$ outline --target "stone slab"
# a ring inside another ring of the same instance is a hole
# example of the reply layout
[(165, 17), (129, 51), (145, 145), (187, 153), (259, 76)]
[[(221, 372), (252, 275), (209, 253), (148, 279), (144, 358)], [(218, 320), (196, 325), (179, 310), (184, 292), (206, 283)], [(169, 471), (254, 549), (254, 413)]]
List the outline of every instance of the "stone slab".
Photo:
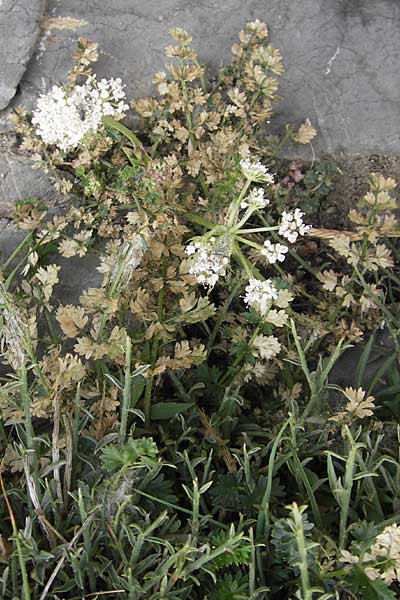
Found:
[(48, 18), (43, 24), (41, 41), (22, 82), (22, 100), (31, 107), (38, 93), (63, 80), (71, 64), (71, 55), (77, 38), (83, 36), (97, 41), (102, 51), (96, 70), (100, 76), (122, 76), (130, 96), (140, 96), (152, 93), (151, 76), (164, 65), (163, 48), (169, 41), (168, 29), (178, 25), (190, 31), (202, 61), (213, 67), (229, 60), (231, 46), (246, 21), (258, 18), (268, 24), (273, 44), (281, 49), (286, 70), (281, 87), (282, 102), (277, 108), (277, 123), (283, 125), (288, 122), (297, 125), (308, 116), (319, 129), (319, 136), (314, 145), (317, 155), (325, 153), (400, 153), (400, 95), (398, 83), (398, 73), (400, 54), (400, 2), (396, 0), (232, 0), (109, 0), (90, 0), (48, 0)]
[(53, 303), (70, 304), (76, 305), (79, 304), (79, 299), (82, 292), (90, 288), (102, 287), (103, 275), (96, 270), (100, 263), (98, 256), (93, 254), (89, 254), (83, 257), (79, 257), (65, 258), (58, 255), (54, 258), (54, 263), (60, 265), (61, 269), (59, 273), (59, 282), (54, 289)]
[[(52, 302), (56, 307), (59, 304), (79, 304), (79, 298), (83, 291), (91, 287), (100, 287), (103, 280), (103, 275), (98, 272), (97, 268), (100, 264), (98, 256), (92, 253), (81, 257), (64, 258), (58, 254), (47, 258), (47, 263), (55, 263), (61, 267), (59, 274), (59, 283), (55, 284)], [(15, 225), (9, 223), (4, 219), (0, 219), (0, 226), (1, 230), (0, 239), (0, 264), (7, 260), (21, 242), (27, 236), (28, 232), (17, 228)], [(22, 256), (18, 255), (11, 267), (14, 268)], [(21, 279), (21, 275), (17, 273), (16, 280), (19, 283)]]
[(15, 94), (19, 82), (34, 51), (39, 35), (40, 26), (39, 24), (44, 6), (44, 0), (0, 0), (0, 110), (6, 107)]
[[(396, 351), (395, 342), (388, 328), (386, 326), (384, 329), (375, 331), (375, 336), (374, 345), (368, 359), (362, 379), (361, 384), (364, 390), (367, 390), (375, 374)], [(363, 354), (365, 344), (357, 344), (350, 348), (346, 349), (336, 362), (329, 375), (329, 383), (334, 384), (343, 388), (350, 387), (357, 388), (357, 369)], [(381, 380), (375, 387), (375, 391), (381, 389), (384, 385)], [(384, 382), (385, 378), (383, 375), (382, 379)]]
[(48, 205), (53, 206), (61, 204), (64, 200), (55, 190), (49, 176), (42, 169), (32, 169), (32, 162), (29, 158), (18, 155), (12, 152), (0, 152), (0, 219), (9, 216), (14, 206), (16, 201), (34, 197), (42, 200)]

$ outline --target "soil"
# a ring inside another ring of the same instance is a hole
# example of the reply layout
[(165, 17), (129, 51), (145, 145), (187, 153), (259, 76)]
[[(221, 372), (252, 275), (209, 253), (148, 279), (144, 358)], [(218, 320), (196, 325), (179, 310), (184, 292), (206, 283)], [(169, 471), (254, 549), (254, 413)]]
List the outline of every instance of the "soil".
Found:
[(327, 209), (324, 213), (324, 228), (341, 229), (347, 229), (349, 225), (347, 216), (350, 209), (355, 207), (358, 201), (368, 190), (369, 174), (376, 171), (386, 177), (391, 177), (397, 181), (399, 186), (398, 195), (400, 200), (400, 155), (388, 155), (372, 154), (368, 156), (360, 155), (341, 157), (324, 156), (322, 160), (331, 160), (338, 166), (339, 172), (333, 179), (333, 189), (327, 196), (325, 201)]

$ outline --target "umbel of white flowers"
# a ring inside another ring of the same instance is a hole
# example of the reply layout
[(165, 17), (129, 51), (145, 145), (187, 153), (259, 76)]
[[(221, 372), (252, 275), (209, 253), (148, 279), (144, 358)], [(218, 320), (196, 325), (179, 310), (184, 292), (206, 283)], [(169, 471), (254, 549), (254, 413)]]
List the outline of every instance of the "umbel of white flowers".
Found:
[(258, 312), (261, 316), (265, 316), (269, 310), (273, 301), (278, 298), (278, 291), (271, 279), (264, 280), (264, 281), (254, 278), (250, 278), (248, 284), (245, 289), (246, 293), (244, 297), (244, 302)]
[(225, 240), (222, 238), (217, 239), (213, 237), (206, 241), (196, 241), (186, 247), (185, 251), (187, 255), (192, 256), (191, 265), (188, 272), (195, 277), (198, 282), (206, 286), (214, 287), (220, 276), (226, 275), (226, 269), (229, 263), (229, 258), (227, 255), (229, 252), (229, 245), (225, 244)]
[(68, 151), (77, 147), (87, 133), (98, 131), (103, 116), (122, 117), (129, 107), (125, 102), (125, 94), (121, 79), (102, 79), (98, 81), (95, 75), (89, 77), (84, 85), (76, 85), (71, 91), (59, 86), (53, 86), (49, 93), (41, 95), (38, 100), (36, 109), (33, 113), (32, 122), (37, 133), (46, 144), (53, 145), (64, 151)]
[(263, 182), (269, 184), (274, 184), (274, 178), (273, 174), (269, 173), (266, 167), (259, 162), (252, 161), (249, 159), (242, 159), (240, 162), (240, 167), (243, 173), (248, 180), (254, 182)]
[(264, 197), (264, 192), (263, 188), (254, 188), (242, 202), (241, 201), (240, 207), (243, 209), (250, 207), (257, 208), (255, 209), (260, 209), (264, 208), (270, 203), (269, 199)]
[(282, 214), (282, 219), (278, 233), (292, 243), (294, 243), (299, 235), (304, 235), (306, 231), (310, 229), (310, 225), (305, 225), (302, 219), (304, 214), (300, 209), (296, 208), (294, 212), (288, 212), (284, 211)]

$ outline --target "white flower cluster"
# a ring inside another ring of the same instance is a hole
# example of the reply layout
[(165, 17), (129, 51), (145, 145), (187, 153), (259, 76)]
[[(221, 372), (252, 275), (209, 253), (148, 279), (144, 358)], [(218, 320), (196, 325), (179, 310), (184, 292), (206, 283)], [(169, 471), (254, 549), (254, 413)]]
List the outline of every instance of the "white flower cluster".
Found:
[(50, 92), (41, 95), (38, 100), (36, 109), (33, 113), (32, 121), (37, 133), (46, 144), (55, 145), (63, 151), (67, 151), (76, 147), (88, 132), (97, 132), (103, 116), (122, 116), (129, 107), (125, 102), (125, 94), (121, 79), (97, 80), (96, 76), (90, 76), (85, 84), (76, 86), (70, 91), (58, 86), (53, 86)]
[(244, 302), (249, 306), (255, 309), (261, 316), (265, 316), (271, 306), (272, 301), (278, 299), (278, 291), (275, 287), (270, 279), (262, 281), (252, 277), (245, 289), (246, 293), (244, 297)]
[(282, 212), (282, 219), (278, 233), (289, 241), (293, 243), (296, 241), (299, 235), (304, 235), (306, 231), (310, 229), (310, 225), (305, 225), (302, 219), (304, 213), (300, 209), (296, 208), (294, 212)]
[(381, 579), (388, 585), (392, 584), (395, 580), (400, 581), (400, 525), (394, 524), (386, 527), (381, 534), (376, 537), (374, 542), (369, 551), (360, 557), (352, 555), (349, 551), (342, 551), (341, 561), (347, 563), (361, 565), (366, 575), (372, 580)]
[(216, 240), (213, 236), (208, 242), (203, 242), (197, 241), (185, 247), (185, 251), (188, 256), (192, 256), (191, 265), (188, 272), (195, 277), (197, 281), (205, 286), (214, 287), (220, 276), (225, 276), (227, 266), (229, 263), (229, 248), (227, 247), (223, 238)]
[(259, 209), (264, 208), (270, 203), (269, 199), (264, 197), (264, 190), (261, 188), (254, 188), (241, 203), (241, 208), (244, 209), (250, 206), (251, 207)]
[(267, 336), (263, 335), (257, 335), (253, 341), (252, 346), (256, 353), (259, 358), (265, 360), (270, 360), (279, 354), (281, 350), (281, 344), (275, 336), (271, 335)]
[(248, 180), (255, 182), (264, 182), (270, 184), (274, 184), (274, 175), (268, 172), (267, 168), (259, 162), (253, 162), (247, 159), (242, 159), (240, 162), (240, 166), (243, 173)]
[(261, 254), (266, 257), (267, 261), (271, 264), (278, 262), (283, 262), (285, 259), (285, 255), (288, 251), (288, 247), (282, 244), (278, 243), (274, 244), (268, 240), (264, 241), (264, 246), (261, 251)]

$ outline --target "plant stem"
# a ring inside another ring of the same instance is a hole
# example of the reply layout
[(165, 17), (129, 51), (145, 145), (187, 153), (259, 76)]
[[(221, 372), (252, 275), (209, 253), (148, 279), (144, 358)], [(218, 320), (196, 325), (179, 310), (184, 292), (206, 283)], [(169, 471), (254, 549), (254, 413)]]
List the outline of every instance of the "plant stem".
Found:
[(140, 141), (138, 137), (128, 128), (118, 121), (113, 118), (109, 116), (103, 116), (102, 119), (103, 124), (107, 127), (109, 127), (118, 131), (130, 140), (134, 148), (135, 152), (140, 152), (140, 154), (137, 154), (137, 159), (142, 161), (145, 165), (151, 160), (149, 156), (145, 150), (143, 145)]
[(299, 557), (299, 562), (298, 564), (300, 571), (302, 590), (302, 600), (312, 600), (312, 591), (310, 588), (310, 582), (308, 568), (307, 553), (302, 518), (302, 514), (303, 510), (298, 507), (296, 503), (293, 503), (290, 508), (295, 527), (296, 542), (297, 542)]
[(7, 268), (8, 266), (19, 253), (28, 242), (30, 242), (33, 236), (33, 229), (20, 243), (15, 249), (5, 262), (3, 263), (2, 268), (3, 273)]
[(38, 470), (36, 450), (34, 442), (34, 433), (32, 423), (31, 415), (30, 398), (28, 390), (26, 366), (23, 360), (20, 369), (20, 390), (24, 411), (24, 420), (26, 439), (26, 448), (29, 455), (29, 463), (32, 467), (33, 475), (37, 491), (39, 488), (38, 483)]
[(346, 532), (353, 484), (356, 466), (356, 460), (358, 451), (358, 447), (353, 438), (347, 425), (345, 428), (345, 432), (350, 444), (350, 449), (346, 463), (344, 479), (342, 501), (340, 504), (341, 509), (340, 514), (339, 543), (339, 550), (344, 549), (346, 544)]
[(233, 201), (229, 209), (227, 223), (227, 227), (231, 227), (234, 225), (237, 218), (240, 207), (241, 202), (246, 194), (248, 189), (251, 184), (251, 180), (247, 179), (237, 199)]
[(303, 465), (298, 455), (297, 435), (296, 428), (297, 426), (293, 414), (290, 414), (290, 423), (291, 437), (290, 444), (292, 452), (292, 456), (295, 464), (294, 467), (296, 475), (303, 484), (309, 499), (315, 523), (318, 529), (322, 529), (322, 523), (320, 514), (313, 490), (311, 486)]
[[(260, 506), (256, 529), (256, 539), (260, 539), (267, 540), (269, 536), (270, 522), (270, 514), (269, 507), (272, 489), (272, 485), (274, 473), (275, 458), (283, 435), (290, 422), (290, 417), (283, 424), (278, 433), (274, 441), (269, 458), (268, 465), (267, 483)], [(257, 565), (260, 578), (263, 584), (265, 584), (265, 578), (261, 551), (258, 547), (256, 552), (257, 558)]]
[(273, 226), (269, 227), (265, 226), (267, 227), (263, 227), (244, 229), (239, 229), (237, 233), (258, 233), (262, 232), (271, 231), (279, 229), (279, 226)]
[(132, 350), (131, 338), (127, 335), (126, 342), (125, 371), (124, 387), (123, 394), (123, 398), (121, 412), (121, 416), (119, 438), (119, 442), (122, 446), (125, 442), (127, 429), (127, 424), (129, 411), (131, 407), (132, 384), (131, 377), (131, 348)]
[(212, 229), (215, 227), (215, 223), (213, 223), (194, 213), (190, 212), (185, 212), (184, 215), (188, 220), (192, 222), (202, 226), (208, 229)]

